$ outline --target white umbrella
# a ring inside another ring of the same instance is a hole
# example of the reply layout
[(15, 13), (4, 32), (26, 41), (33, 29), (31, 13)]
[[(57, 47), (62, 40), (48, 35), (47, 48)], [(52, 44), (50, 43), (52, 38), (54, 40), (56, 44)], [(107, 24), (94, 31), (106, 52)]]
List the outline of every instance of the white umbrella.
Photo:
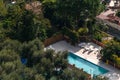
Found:
[(100, 49), (96, 48), (93, 50), (97, 51)]
[(91, 45), (89, 46), (90, 50), (94, 50), (94, 47)]
[(114, 1), (112, 0), (111, 1), (109, 4), (110, 7), (114, 7)]
[(85, 48), (86, 50), (90, 50), (90, 49), (87, 45)]

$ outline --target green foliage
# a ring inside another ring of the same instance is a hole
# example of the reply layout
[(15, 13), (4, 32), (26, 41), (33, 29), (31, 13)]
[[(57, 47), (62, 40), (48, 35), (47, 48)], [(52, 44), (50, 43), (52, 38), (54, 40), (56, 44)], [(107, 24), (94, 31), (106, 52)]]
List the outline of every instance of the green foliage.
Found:
[[(29, 41), (35, 39), (37, 37), (41, 39), (42, 41), (46, 39), (47, 37), (47, 29), (48, 31), (51, 27), (50, 21), (42, 16), (42, 14), (38, 16), (34, 14), (32, 14), (34, 13), (25, 9), (25, 3), (23, 2), (19, 2), (13, 5), (12, 4), (7, 6), (8, 7), (4, 7), (7, 13), (3, 16), (2, 14), (1, 17), (3, 17), (0, 21), (0, 37), (4, 39), (5, 36), (5, 38), (8, 37), (12, 39), (16, 39), (22, 42), (27, 41)], [(1, 2), (2, 5), (0, 6), (4, 6), (4, 4), (5, 3)]]
[(102, 41), (102, 37), (103, 37), (100, 32), (98, 32), (94, 33), (94, 36), (93, 36), (96, 40), (101, 41)]
[(6, 4), (2, 1), (4, 0), (0, 0), (0, 17), (5, 17), (7, 13)]
[[(87, 78), (87, 74), (83, 71), (76, 69), (72, 68), (70, 69), (68, 65), (67, 57), (68, 52), (67, 51), (63, 52), (56, 52), (52, 50), (48, 50), (44, 51), (44, 46), (42, 42), (40, 41), (44, 41), (47, 38), (51, 36), (54, 32), (52, 32), (54, 28), (55, 29), (59, 31), (58, 29), (62, 29), (63, 26), (66, 26), (76, 30), (71, 30), (69, 28), (65, 28), (63, 32), (66, 35), (71, 39), (72, 44), (74, 44), (78, 42), (79, 36), (78, 31), (77, 33), (76, 27), (78, 27), (80, 23), (78, 22), (81, 20), (86, 21), (87, 18), (92, 18), (96, 16), (99, 12), (101, 8), (99, 7), (100, 5), (98, 0), (96, 1), (84, 0), (82, 1), (78, 0), (72, 1), (64, 0), (66, 1), (56, 0), (41, 0), (44, 12), (44, 16), (43, 15), (37, 15), (37, 16), (31, 11), (26, 10), (25, 7), (26, 2), (32, 2), (29, 0), (15, 0), (18, 1), (14, 4), (10, 4), (9, 5), (7, 1), (0, 0), (0, 11), (1, 9), (0, 16), (0, 80), (49, 80), (53, 77), (54, 77), (58, 80), (71, 80), (71, 79), (75, 80), (79, 79), (80, 80), (86, 80)], [(86, 34), (89, 30), (86, 28), (79, 30), (80, 35)], [(26, 64), (22, 64), (21, 60), (22, 58), (26, 59), (27, 63)], [(45, 15), (48, 18), (44, 18)], [(52, 24), (52, 29), (51, 26), (51, 22)], [(35, 1), (37, 0), (31, 0)], [(85, 7), (88, 6), (90, 7)], [(48, 20), (50, 19), (51, 21)]]
[[(90, 26), (89, 27), (91, 31), (89, 32), (93, 34), (98, 30), (100, 30), (100, 29), (99, 25), (94, 23), (93, 26), (90, 21)], [(91, 28), (91, 26), (92, 26), (92, 27)]]
[(111, 61), (112, 59), (112, 62), (118, 65), (120, 65), (120, 56), (119, 58), (116, 54), (112, 54)]
[(15, 40), (8, 39), (6, 40), (2, 43), (0, 43), (0, 48), (3, 49), (8, 49), (13, 50), (18, 53), (20, 53), (21, 48), (20, 50), (21, 44), (19, 41)]
[[(67, 51), (63, 52), (56, 52), (52, 50), (49, 50), (43, 51), (44, 47), (40, 40), (38, 38), (34, 40), (24, 43), (23, 44), (17, 41), (9, 39), (0, 44), (2, 44), (3, 45), (0, 52), (0, 79), (5, 80), (24, 80), (50, 80), (53, 76), (57, 79), (65, 80), (69, 80), (73, 79), (74, 80), (79, 79), (86, 80), (87, 78), (87, 74), (84, 72), (75, 68), (71, 68), (71, 70), (68, 66), (68, 62), (67, 59), (68, 53)], [(22, 64), (20, 60), (22, 58), (20, 57), (28, 59), (27, 60), (27, 64), (25, 65)], [(17, 46), (17, 48), (15, 48), (15, 44), (17, 45), (21, 45), (22, 46)], [(17, 54), (20, 53), (21, 55)], [(14, 41), (15, 43), (13, 43)]]
[(42, 57), (40, 56), (43, 52), (43, 49), (44, 47), (41, 41), (37, 38), (38, 39), (36, 39), (32, 41), (27, 42), (29, 43), (24, 43), (22, 46), (21, 56), (22, 58), (26, 58), (27, 60), (27, 64), (28, 66), (32, 66), (37, 63), (40, 61), (38, 60)]
[(116, 16), (120, 17), (120, 12), (119, 10), (116, 14)]
[(47, 19), (38, 20), (40, 19), (34, 19), (34, 22), (35, 26), (34, 24), (35, 30), (35, 36), (39, 38), (39, 39), (43, 41), (49, 36), (47, 35), (51, 33), (46, 32), (51, 29), (51, 24), (49, 20)]
[(119, 65), (120, 65), (120, 58), (117, 58), (116, 60), (116, 64)]
[[(110, 35), (103, 31), (106, 31), (108, 28), (108, 26), (103, 25), (99, 24), (95, 24), (92, 26), (92, 30), (91, 29), (90, 34), (91, 32), (92, 31), (92, 34), (93, 38), (101, 42), (102, 42), (102, 39), (106, 37), (110, 37)], [(103, 29), (103, 27), (104, 27), (104, 28)], [(103, 42), (104, 42), (104, 41), (103, 40)]]
[(70, 39), (73, 45), (74, 45), (78, 42), (79, 38), (79, 36), (77, 32), (73, 30), (73, 31), (65, 27), (63, 30), (63, 34), (68, 36)]
[(35, 75), (35, 80), (45, 80), (45, 79), (42, 75), (38, 74)]
[(87, 80), (87, 76), (86, 73), (83, 72), (76, 69), (72, 69), (74, 70), (68, 68), (63, 71), (62, 80)]
[(53, 3), (57, 1), (55, 0), (43, 0), (42, 2), (43, 4), (52, 2)]
[(88, 28), (86, 27), (84, 28), (79, 28), (79, 29), (78, 31), (79, 35), (86, 35), (88, 32)]
[(22, 80), (22, 76), (19, 76), (19, 74), (15, 72), (12, 72), (8, 75), (3, 75), (5, 76), (1, 79), (6, 80)]
[[(3, 62), (15, 61), (15, 60), (19, 59), (19, 57), (16, 52), (12, 51), (14, 50), (6, 49), (4, 49), (0, 51), (0, 61)], [(1, 62), (0, 64), (2, 64)]]
[(92, 79), (93, 80), (110, 80), (108, 78), (99, 76), (97, 76)]
[(8, 7), (8, 12), (7, 10), (8, 14), (6, 15), (6, 19), (5, 17), (2, 21), (3, 26), (2, 26), (5, 32), (4, 32), (7, 38), (8, 37), (9, 37), (13, 39), (17, 39), (21, 41), (25, 41), (25, 40), (27, 41), (33, 39), (33, 29), (34, 31), (33, 26), (33, 14), (30, 12), (22, 9), (22, 7), (21, 9), (19, 5), (12, 5)]
[(118, 65), (120, 65), (119, 61), (120, 63), (120, 43), (115, 41), (110, 41), (112, 42), (109, 42), (106, 46), (101, 52), (103, 56), (102, 58), (104, 61), (109, 60), (114, 63)]
[(14, 75), (16, 72), (17, 74), (17, 72), (20, 68), (22, 66), (20, 60), (20, 58), (18, 54), (12, 50), (8, 49), (4, 49), (0, 51), (0, 68), (2, 69), (0, 75), (1, 73), (0, 78), (1, 79), (6, 80), (10, 79), (8, 80), (16, 80), (16, 79), (20, 80), (20, 76), (17, 75), (19, 74)]
[[(96, 16), (97, 15), (102, 11), (104, 10), (104, 5), (102, 4), (100, 4), (100, 0), (76, 0), (72, 1), (68, 0), (61, 1), (63, 0), (57, 0), (54, 2), (53, 2), (50, 0), (50, 1), (43, 4), (44, 12), (45, 17), (49, 18), (50, 20), (53, 25), (54, 26), (58, 29), (60, 29), (64, 27), (65, 26), (69, 28), (76, 29), (78, 29), (80, 24), (84, 25), (86, 21), (92, 21)], [(81, 22), (82, 20), (83, 22), (83, 23)], [(48, 0), (44, 0), (46, 1)]]
[(59, 13), (57, 13), (61, 15), (60, 16), (64, 17), (70, 20), (71, 21), (75, 22), (76, 25), (78, 25), (78, 21), (81, 19), (86, 20), (88, 18), (93, 18), (94, 17), (102, 11), (102, 7), (100, 6), (104, 6), (102, 4), (101, 5), (99, 0), (93, 1), (95, 0), (81, 0), (83, 1), (78, 0), (70, 1), (66, 0), (62, 1), (61, 0), (57, 0), (58, 10)]

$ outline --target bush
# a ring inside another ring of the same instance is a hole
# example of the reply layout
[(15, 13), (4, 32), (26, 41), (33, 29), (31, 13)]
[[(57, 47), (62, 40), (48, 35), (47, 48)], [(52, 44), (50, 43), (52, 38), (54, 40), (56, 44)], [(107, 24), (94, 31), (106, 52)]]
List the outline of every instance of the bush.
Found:
[(115, 54), (113, 54), (111, 58), (112, 58), (112, 62), (118, 65), (120, 65), (120, 58)]
[(88, 32), (88, 28), (86, 27), (82, 27), (84, 28), (79, 28), (78, 32), (80, 36), (81, 34), (82, 36), (87, 34)]
[(119, 10), (116, 14), (116, 16), (120, 17), (120, 12)]
[(77, 43), (79, 39), (79, 35), (78, 34), (75, 30), (71, 30), (65, 27), (63, 30), (63, 34), (69, 37), (71, 41), (71, 42), (74, 46), (76, 42)]
[(97, 39), (95, 40), (101, 41), (102, 40), (102, 36), (100, 32), (96, 32), (93, 36), (93, 38)]
[(120, 43), (115, 41), (110, 41), (112, 42), (107, 43), (105, 48), (101, 50), (103, 51), (101, 51), (103, 55), (102, 58), (102, 60), (106, 61), (107, 60), (111, 61), (112, 63), (116, 63), (114, 64), (119, 66), (120, 64)]
[(116, 64), (119, 65), (120, 65), (120, 58), (117, 58), (116, 60)]

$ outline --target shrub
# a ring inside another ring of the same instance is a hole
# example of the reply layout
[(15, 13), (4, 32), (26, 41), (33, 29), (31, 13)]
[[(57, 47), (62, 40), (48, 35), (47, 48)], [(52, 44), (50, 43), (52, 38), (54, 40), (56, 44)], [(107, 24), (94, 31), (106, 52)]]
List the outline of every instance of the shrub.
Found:
[(81, 35), (86, 35), (88, 32), (88, 28), (86, 27), (82, 27), (84, 28), (79, 28), (78, 32), (80, 36)]
[(69, 37), (71, 41), (71, 42), (74, 46), (76, 42), (77, 44), (79, 37), (78, 33), (74, 30), (71, 30), (65, 27), (63, 30), (63, 34)]
[(102, 40), (102, 36), (100, 32), (96, 32), (93, 36), (93, 38), (97, 39), (95, 40), (101, 41)]
[(105, 48), (101, 50), (103, 51), (101, 51), (103, 55), (102, 58), (102, 60), (106, 61), (107, 60), (111, 61), (113, 64), (114, 62), (114, 64), (119, 66), (120, 64), (120, 43), (115, 41), (110, 41), (112, 42), (107, 43)]
[(116, 14), (116, 16), (120, 17), (120, 12), (119, 10)]
[(119, 65), (120, 65), (120, 58), (117, 58), (116, 60), (116, 64)]

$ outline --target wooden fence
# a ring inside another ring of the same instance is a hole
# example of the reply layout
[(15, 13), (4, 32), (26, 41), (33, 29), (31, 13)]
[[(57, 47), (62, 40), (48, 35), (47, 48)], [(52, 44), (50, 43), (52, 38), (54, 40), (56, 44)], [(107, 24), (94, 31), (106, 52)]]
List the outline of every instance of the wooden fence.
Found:
[(104, 47), (106, 46), (102, 43), (94, 39), (91, 40), (91, 41), (96, 44), (102, 47)]
[(52, 44), (59, 41), (64, 39), (63, 34), (59, 34), (54, 36), (53, 36), (47, 39), (43, 42), (45, 47), (50, 45), (51, 44)]
[[(58, 34), (58, 35), (53, 36), (47, 39), (43, 42), (45, 46), (45, 47), (50, 45), (51, 44), (55, 43), (62, 40), (66, 40), (67, 42), (71, 42), (70, 41), (69, 37), (66, 36), (62, 34)], [(91, 40), (85, 36), (81, 36), (79, 40), (80, 42), (85, 41), (91, 41), (96, 44), (102, 47), (104, 47), (106, 46), (102, 43), (94, 39)]]

